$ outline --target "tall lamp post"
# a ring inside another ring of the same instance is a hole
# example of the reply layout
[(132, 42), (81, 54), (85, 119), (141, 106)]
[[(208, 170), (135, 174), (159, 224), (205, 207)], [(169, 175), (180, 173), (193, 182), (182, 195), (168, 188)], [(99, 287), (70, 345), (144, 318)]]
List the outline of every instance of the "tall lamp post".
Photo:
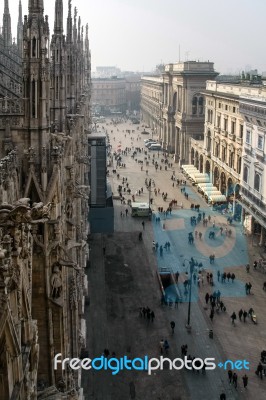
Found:
[[(192, 258), (188, 261), (189, 263), (190, 271), (189, 288), (189, 297), (188, 314), (186, 327), (188, 331), (191, 331), (190, 319), (191, 313), (191, 305), (192, 287), (192, 282), (194, 269), (195, 265), (195, 261), (193, 257), (190, 257)], [(187, 261), (186, 259), (183, 264), (184, 265), (185, 265), (185, 261)]]
[(150, 209), (151, 201), (151, 179), (149, 179), (148, 188), (149, 196), (148, 200), (149, 210), (149, 218), (151, 218), (151, 207)]

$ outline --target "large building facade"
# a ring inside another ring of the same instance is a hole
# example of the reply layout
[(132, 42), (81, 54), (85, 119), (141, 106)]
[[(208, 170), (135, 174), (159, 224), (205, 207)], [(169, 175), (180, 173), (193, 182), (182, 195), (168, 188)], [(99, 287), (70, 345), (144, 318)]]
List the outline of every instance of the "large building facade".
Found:
[(259, 245), (265, 246), (266, 230), (266, 186), (265, 182), (266, 176), (266, 87), (259, 88), (254, 92), (245, 96), (241, 96), (239, 105), (241, 114), (243, 115), (244, 121), (243, 149), (242, 154), (242, 171), (240, 183), (241, 185), (239, 202), (243, 208), (243, 214), (242, 219), (247, 232), (255, 235), (259, 235)]
[(126, 99), (126, 83), (124, 78), (111, 77), (113, 78), (104, 78), (92, 79), (92, 106), (94, 111), (102, 115), (109, 115), (113, 113), (125, 113), (127, 108)]
[[(4, 97), (0, 98), (0, 320), (0, 399), (35, 399), (40, 391), (45, 398), (83, 399), (80, 372), (62, 369), (62, 364), (55, 370), (53, 361), (56, 354), (61, 353), (63, 358), (79, 357), (85, 347), (86, 327), (84, 317), (84, 297), (87, 292), (85, 269), (89, 254), (87, 244), (88, 226), (87, 221), (89, 192), (88, 177), (88, 134), (90, 130), (90, 53), (87, 27), (83, 30), (75, 7), (73, 17), (71, 1), (68, 2), (67, 28), (65, 37), (63, 23), (63, 0), (55, 0), (55, 10), (54, 27), (51, 42), (48, 16), (44, 16), (44, 0), (28, 0), (28, 16), (24, 17), (22, 62), (17, 59), (17, 71), (21, 84), (21, 93), (10, 90), (8, 81), (2, 82)], [(12, 59), (8, 58), (3, 48), (10, 48), (9, 35), (5, 34), (2, 39), (1, 56), (5, 63), (1, 71), (2, 76), (12, 71)], [(8, 1), (5, 0), (5, 13), (8, 13)]]
[(245, 89), (239, 85), (220, 83), (213, 81), (208, 81), (205, 90), (201, 92), (205, 99), (205, 113), (204, 140), (200, 142), (191, 139), (190, 161), (197, 166), (201, 172), (211, 173), (213, 184), (224, 194), (229, 196), (239, 192), (242, 153), (243, 133), (243, 126), (244, 122), (239, 110), (239, 94)]
[[(141, 91), (142, 95), (141, 100), (143, 119), (147, 122), (151, 120), (153, 124), (152, 128), (159, 133), (160, 140), (164, 148), (175, 155), (175, 160), (181, 163), (187, 162), (189, 158), (190, 138), (200, 139), (203, 135), (204, 119), (204, 98), (201, 92), (205, 87), (207, 80), (215, 78), (217, 74), (214, 70), (213, 63), (207, 62), (186, 61), (174, 64), (169, 64), (165, 66), (164, 71), (160, 77), (151, 78), (143, 77)], [(152, 85), (156, 87), (156, 90), (152, 90)], [(158, 96), (158, 89), (160, 93)]]
[(233, 204), (232, 210), (235, 214), (237, 204), (241, 205), (241, 217), (243, 224), (246, 228), (247, 233), (259, 235), (259, 245), (265, 245), (266, 214), (265, 181), (265, 174), (266, 146), (265, 141), (266, 125), (265, 114), (266, 88), (260, 83), (245, 79), (237, 83), (219, 83), (215, 81), (208, 81), (205, 90), (201, 92), (205, 99), (205, 114), (204, 139), (200, 141), (191, 138), (190, 162), (198, 168), (201, 172), (210, 174), (211, 181)]
[(117, 76), (101, 78), (92, 78), (92, 103), (93, 111), (101, 115), (111, 115), (117, 113), (125, 114), (126, 112), (130, 114), (135, 111), (138, 112), (140, 109), (140, 75), (135, 74), (118, 77)]

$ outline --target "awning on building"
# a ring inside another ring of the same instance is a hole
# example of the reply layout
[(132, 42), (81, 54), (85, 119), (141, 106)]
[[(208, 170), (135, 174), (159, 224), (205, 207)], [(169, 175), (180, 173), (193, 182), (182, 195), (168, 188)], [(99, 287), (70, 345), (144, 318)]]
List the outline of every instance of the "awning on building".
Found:
[(208, 174), (204, 174), (198, 173), (195, 174), (193, 171), (190, 175), (191, 179), (196, 183), (208, 183), (210, 180), (210, 178)]
[(208, 187), (204, 192), (205, 195), (209, 197), (212, 196), (217, 196), (215, 195), (220, 196), (223, 194), (218, 190), (217, 191), (217, 187), (216, 190), (211, 190), (213, 191), (208, 190)]
[(198, 190), (204, 191), (206, 188), (216, 188), (214, 189), (219, 190), (210, 182), (205, 182), (207, 183), (198, 184)]
[(227, 202), (227, 200), (226, 196), (222, 195), (211, 195), (210, 194), (209, 199), (212, 203), (218, 203)]

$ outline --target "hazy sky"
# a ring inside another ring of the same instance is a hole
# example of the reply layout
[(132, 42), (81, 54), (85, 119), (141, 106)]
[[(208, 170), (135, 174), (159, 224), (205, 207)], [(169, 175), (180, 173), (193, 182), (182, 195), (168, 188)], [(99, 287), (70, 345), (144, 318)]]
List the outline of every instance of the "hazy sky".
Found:
[[(266, 71), (266, 52), (264, 46), (264, 42), (266, 35), (266, 0), (200, 0), (72, 0), (72, 8), (76, 6), (84, 26), (88, 21), (90, 44), (92, 55), (92, 69), (100, 65), (117, 66), (123, 70), (146, 71), (153, 70), (156, 64), (175, 62), (179, 61), (179, 47), (180, 49), (180, 61), (189, 60), (213, 61), (217, 71), (225, 73), (240, 71), (248, 66), (259, 71)], [(13, 25), (12, 35), (16, 35), (18, 0), (9, 0), (9, 6)], [(55, 0), (44, 0), (44, 13), (49, 15), (51, 34), (53, 30), (54, 8)], [(22, 0), (23, 15), (28, 13), (28, 0)], [(64, 0), (64, 20), (66, 24), (68, 1)], [(2, 14), (4, 6), (4, 0), (0, 1), (0, 13)]]

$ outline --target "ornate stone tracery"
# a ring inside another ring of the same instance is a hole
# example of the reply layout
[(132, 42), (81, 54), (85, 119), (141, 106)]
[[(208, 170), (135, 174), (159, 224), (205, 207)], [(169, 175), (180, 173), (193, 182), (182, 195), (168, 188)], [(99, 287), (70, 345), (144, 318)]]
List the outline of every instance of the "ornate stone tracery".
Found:
[[(2, 96), (0, 87), (0, 317), (5, 313), (9, 326), (0, 327), (0, 349), (4, 349), (5, 357), (0, 354), (0, 370), (5, 371), (8, 367), (13, 379), (3, 381), (3, 392), (0, 383), (0, 393), (6, 399), (15, 389), (16, 381), (21, 385), (23, 398), (33, 400), (37, 395), (37, 390), (41, 390), (49, 396), (67, 394), (67, 398), (79, 399), (80, 394), (77, 388), (80, 378), (77, 372), (66, 371), (62, 385), (62, 371), (51, 369), (53, 354), (63, 352), (63, 357), (79, 356), (80, 349), (85, 343), (85, 334), (81, 327), (82, 301), (85, 277), (83, 272), (87, 259), (86, 249), (82, 242), (87, 230), (87, 193), (85, 180), (88, 164), (79, 161), (87, 156), (84, 147), (88, 138), (82, 126), (90, 126), (90, 54), (87, 36), (84, 48), (80, 19), (77, 35), (72, 28), (71, 1), (69, 1), (67, 33), (63, 36), (63, 1), (55, 0), (56, 13), (54, 33), (50, 44), (48, 17), (43, 15), (43, 0), (29, 0), (29, 16), (24, 18), (24, 26), (21, 18), (21, 57), (14, 55), (12, 61), (5, 52), (5, 61), (10, 73), (19, 75), (17, 87), (12, 87), (0, 69), (0, 81), (6, 85), (7, 95)], [(75, 10), (75, 25), (77, 24), (77, 10)], [(78, 61), (78, 67), (75, 61), (73, 54)], [(10, 326), (15, 326), (10, 332)]]

